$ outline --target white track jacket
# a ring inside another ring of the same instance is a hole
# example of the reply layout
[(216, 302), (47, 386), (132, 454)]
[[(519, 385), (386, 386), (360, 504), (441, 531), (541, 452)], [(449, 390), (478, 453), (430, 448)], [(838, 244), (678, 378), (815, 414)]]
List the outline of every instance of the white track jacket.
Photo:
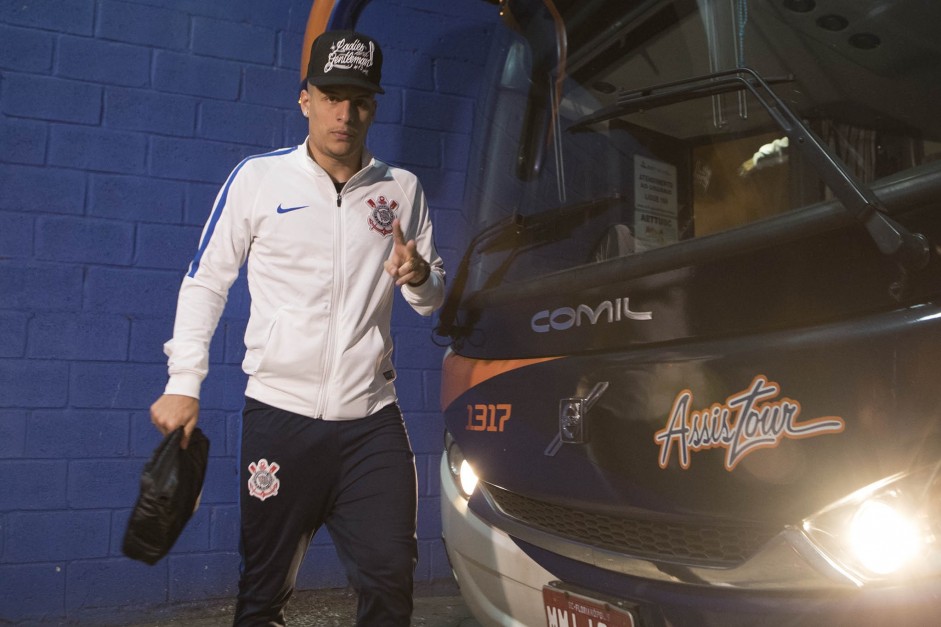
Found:
[(242, 365), (249, 377), (245, 394), (275, 407), (314, 418), (337, 420), (361, 418), (396, 400), (390, 326), (395, 283), (382, 266), (393, 250), (392, 219), (399, 218), (406, 241), (415, 239), (418, 251), (431, 266), (429, 279), (419, 287), (402, 286), (404, 299), (420, 314), (429, 315), (444, 301), (444, 269), (433, 243), (431, 220), (422, 189), (415, 175), (364, 155), (364, 167), (337, 193), (331, 178), (307, 155), (306, 143), (245, 159), (231, 173), (217, 197), (194, 258), (180, 288), (173, 338), (163, 346), (169, 360), (169, 381), (164, 392), (199, 397), (201, 384), (207, 373), (209, 344), (225, 305), (228, 292), (245, 260), (252, 306), (245, 336), (246, 353)]

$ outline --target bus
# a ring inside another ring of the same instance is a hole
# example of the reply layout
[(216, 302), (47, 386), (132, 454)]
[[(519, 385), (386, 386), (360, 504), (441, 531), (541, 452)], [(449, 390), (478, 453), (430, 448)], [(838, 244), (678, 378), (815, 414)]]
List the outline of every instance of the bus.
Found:
[(931, 625), (941, 610), (941, 248), (941, 3), (924, 0), (502, 0), (495, 12), (467, 173), (466, 230), (460, 267), (449, 268), (449, 293), (435, 332), (447, 347), (442, 366), (441, 400), (446, 431), (440, 469), (443, 536), (454, 577), (480, 624), (564, 627), (792, 625)]

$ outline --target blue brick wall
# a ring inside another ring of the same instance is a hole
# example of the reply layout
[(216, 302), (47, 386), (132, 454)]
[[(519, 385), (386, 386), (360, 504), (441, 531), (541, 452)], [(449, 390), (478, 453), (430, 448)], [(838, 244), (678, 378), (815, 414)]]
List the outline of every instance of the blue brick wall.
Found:
[[(306, 128), (296, 106), (302, 40), (311, 0), (34, 0), (0, 2), (0, 475), (9, 479), (0, 499), (0, 622), (77, 621), (112, 610), (169, 611), (178, 603), (234, 596), (238, 570), (237, 445), (244, 376), (240, 369), (248, 298), (243, 277), (236, 284), (211, 347), (211, 373), (204, 386), (200, 424), (212, 441), (211, 457), (202, 504), (170, 555), (152, 568), (124, 558), (120, 548), (141, 468), (160, 438), (149, 422), (148, 407), (161, 392), (167, 375), (162, 346), (171, 332), (177, 290), (219, 186), (243, 157), (302, 141)], [(373, 153), (420, 174), (432, 208), (438, 246), (451, 273), (456, 270), (464, 179), (474, 108), (496, 8), (483, 0), (372, 0), (359, 15), (357, 27), (381, 41), (386, 59), (383, 96), (368, 144)], [(416, 455), (419, 478), (419, 583), (450, 577), (440, 535), (437, 467), (443, 430), (438, 405), (442, 350), (431, 343), (432, 320), (419, 317), (398, 298), (394, 311), (398, 388)], [(298, 579), (300, 588), (345, 586), (345, 578), (327, 534), (316, 535)]]

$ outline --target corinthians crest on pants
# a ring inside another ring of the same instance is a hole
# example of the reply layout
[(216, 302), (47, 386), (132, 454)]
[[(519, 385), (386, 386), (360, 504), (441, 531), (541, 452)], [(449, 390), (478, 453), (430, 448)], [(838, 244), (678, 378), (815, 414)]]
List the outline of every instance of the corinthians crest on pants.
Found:
[(266, 459), (260, 459), (259, 461), (250, 463), (247, 470), (252, 473), (248, 481), (248, 488), (249, 494), (263, 501), (270, 497), (277, 496), (280, 485), (280, 481), (276, 476), (277, 471), (281, 468), (278, 464), (273, 462), (269, 463)]
[(379, 196), (376, 200), (370, 199), (365, 202), (373, 209), (367, 219), (370, 229), (374, 230), (384, 237), (392, 234), (392, 223), (396, 216), (395, 211), (399, 204), (395, 200), (387, 201), (386, 196)]

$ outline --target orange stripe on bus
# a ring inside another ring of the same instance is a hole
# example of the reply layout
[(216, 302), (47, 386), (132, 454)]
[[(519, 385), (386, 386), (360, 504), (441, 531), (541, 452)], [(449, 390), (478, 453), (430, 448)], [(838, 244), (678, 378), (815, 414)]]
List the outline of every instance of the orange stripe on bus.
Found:
[(311, 46), (314, 39), (325, 31), (330, 17), (336, 5), (337, 0), (314, 0), (311, 7), (306, 25), (302, 49), (300, 73), (300, 81), (303, 82), (306, 78)]
[(559, 357), (552, 357), (509, 360), (483, 360), (466, 358), (449, 351), (444, 360), (442, 371), (442, 391), (441, 402), (442, 410), (446, 409), (452, 402), (468, 390), (493, 377), (521, 368), (552, 360), (559, 359)]

